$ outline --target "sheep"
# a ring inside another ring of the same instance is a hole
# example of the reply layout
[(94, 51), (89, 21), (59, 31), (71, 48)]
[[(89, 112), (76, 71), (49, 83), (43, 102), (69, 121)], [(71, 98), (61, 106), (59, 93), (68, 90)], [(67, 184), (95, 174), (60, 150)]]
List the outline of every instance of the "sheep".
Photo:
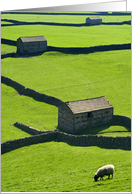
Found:
[(98, 169), (94, 176), (94, 180), (97, 181), (100, 176), (100, 180), (103, 179), (103, 176), (108, 175), (108, 178), (110, 178), (110, 174), (111, 174), (113, 179), (114, 167), (113, 165), (107, 165), (105, 166), (104, 166)]

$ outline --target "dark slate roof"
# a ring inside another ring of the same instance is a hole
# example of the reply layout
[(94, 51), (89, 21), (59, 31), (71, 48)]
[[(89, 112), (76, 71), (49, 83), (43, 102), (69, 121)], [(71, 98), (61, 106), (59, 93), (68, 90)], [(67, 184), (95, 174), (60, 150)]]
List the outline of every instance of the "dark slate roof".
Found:
[(98, 17), (87, 17), (91, 20), (100, 20), (101, 19), (102, 21), (102, 18)]
[(109, 102), (105, 96), (103, 96), (101, 97), (95, 98), (83, 100), (76, 101), (66, 102), (67, 106), (71, 109), (71, 111), (75, 114), (81, 113), (94, 111), (98, 110), (105, 109), (113, 107), (113, 105)]
[(24, 42), (34, 42), (43, 41), (47, 41), (45, 37), (43, 36), (35, 36), (33, 37), (20, 37), (19, 39), (23, 40), (21, 41)]

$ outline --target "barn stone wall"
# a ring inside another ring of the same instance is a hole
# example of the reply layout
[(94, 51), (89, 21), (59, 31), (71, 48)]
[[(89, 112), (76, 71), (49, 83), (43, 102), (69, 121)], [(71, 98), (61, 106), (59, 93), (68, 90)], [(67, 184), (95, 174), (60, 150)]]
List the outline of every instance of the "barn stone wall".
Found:
[(61, 107), (62, 108), (58, 107), (58, 128), (67, 131), (65, 132), (74, 133), (74, 116), (70, 109), (69, 109), (65, 103), (63, 103), (62, 102)]
[(21, 39), (18, 39), (17, 42), (17, 53), (22, 54), (30, 54), (34, 53), (43, 52), (47, 50), (47, 41), (41, 41), (27, 42), (22, 42)]
[(73, 114), (69, 107), (67, 107), (67, 105), (63, 103), (63, 107), (61, 103), (60, 107), (58, 109), (58, 128), (70, 133), (75, 134), (80, 131), (84, 129), (89, 128), (89, 129), (93, 127), (111, 123), (113, 115), (113, 107), (101, 110), (94, 111), (88, 112), (83, 113)]
[[(112, 137), (93, 135), (74, 135), (66, 133), (61, 132), (57, 130), (53, 130), (55, 131), (49, 131), (43, 132), (39, 134), (28, 137), (18, 139), (10, 141), (3, 142), (1, 145), (1, 154), (3, 154), (10, 151), (21, 147), (39, 143), (49, 142), (52, 141), (63, 142), (67, 143), (71, 145), (78, 146), (96, 146), (104, 148), (113, 149), (118, 149), (131, 150), (131, 138), (130, 136), (124, 137)], [(123, 124), (126, 126), (130, 126), (131, 120), (130, 118), (123, 116), (118, 115), (114, 115), (113, 124), (117, 124), (117, 123), (121, 125)], [(28, 129), (30, 134), (31, 130), (30, 127), (25, 126), (27, 131)], [(17, 127), (21, 126), (18, 122)]]
[(106, 109), (95, 111), (94, 111), (90, 114), (92, 114), (92, 119), (91, 123), (92, 127), (99, 126), (101, 125), (110, 123), (112, 121), (113, 113), (113, 107), (111, 108)]
[(99, 19), (94, 19), (86, 18), (86, 24), (95, 25), (100, 25), (102, 23), (102, 19), (101, 18)]
[(76, 134), (77, 132), (86, 128), (89, 128), (91, 123), (91, 118), (88, 118), (88, 113), (80, 113), (82, 114), (78, 114), (74, 115), (75, 123), (75, 129), (74, 133)]
[(19, 38), (17, 41), (17, 53), (22, 54), (23, 54), (24, 49), (22, 43), (22, 42)]

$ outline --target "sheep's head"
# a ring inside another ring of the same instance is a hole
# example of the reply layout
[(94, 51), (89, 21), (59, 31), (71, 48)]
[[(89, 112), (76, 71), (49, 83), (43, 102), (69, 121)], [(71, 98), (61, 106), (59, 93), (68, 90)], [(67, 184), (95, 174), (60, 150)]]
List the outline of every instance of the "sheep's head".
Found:
[(98, 180), (96, 179), (100, 178), (95, 174), (94, 178), (96, 182)]

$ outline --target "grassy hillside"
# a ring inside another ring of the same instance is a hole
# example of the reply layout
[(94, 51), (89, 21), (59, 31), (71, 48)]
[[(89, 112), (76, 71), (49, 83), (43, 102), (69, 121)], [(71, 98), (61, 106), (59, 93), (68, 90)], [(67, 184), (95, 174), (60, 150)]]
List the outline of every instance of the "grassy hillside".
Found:
[[(44, 53), (41, 57), (21, 58), (9, 58), (2, 60), (1, 67), (1, 74), (22, 84), (26, 87), (30, 88), (42, 93), (56, 97), (64, 101), (69, 101), (92, 98), (105, 95), (114, 106), (114, 114), (122, 115), (131, 117), (131, 102), (130, 79), (131, 79), (130, 72), (131, 65), (130, 58), (131, 51), (116, 51), (102, 52), (91, 54), (69, 55), (61, 53), (55, 52)], [(57, 127), (58, 111), (56, 107), (40, 102), (35, 101), (31, 98), (23, 96), (17, 95), (17, 92), (9, 87), (2, 84), (2, 122), (2, 141), (14, 138), (14, 134), (17, 128), (9, 125), (17, 121), (42, 130), (52, 130)], [(10, 128), (12, 128), (9, 133), (10, 138), (5, 135)], [(9, 107), (5, 109), (5, 104)]]
[[(1, 191), (8, 192), (73, 192), (131, 192), (131, 175), (130, 171), (131, 167), (131, 152), (118, 149), (119, 150), (109, 149), (103, 149), (94, 146), (90, 147), (81, 147), (71, 146), (65, 143), (50, 142), (50, 143), (39, 144), (21, 148), (8, 153), (2, 155), (2, 162), (1, 166), (2, 168), (1, 174), (2, 186)], [(95, 182), (93, 178), (98, 168), (106, 164), (114, 164), (115, 170), (113, 179), (108, 179), (104, 176), (104, 180)]]
[[(95, 146), (87, 147), (72, 146), (65, 143), (49, 142), (20, 148), (7, 153), (3, 154), (1, 160), (1, 192), (86, 192), (131, 192), (131, 152), (126, 150), (115, 149), (103, 149)], [(65, 101), (69, 101), (85, 99), (104, 96), (111, 102), (114, 107), (114, 114), (122, 115), (131, 117), (131, 50), (118, 50), (114, 51), (96, 52), (90, 54), (82, 53), (74, 54), (55, 51), (51, 51), (36, 55), (27, 57), (10, 57), (1, 60), (1, 75), (8, 77), (21, 84), (38, 92), (53, 96)], [(59, 24), (65, 23), (70, 24), (79, 24), (84, 23), (87, 16), (81, 15), (51, 15), (1, 14), (2, 24), (6, 24), (13, 23), (13, 26), (1, 26), (1, 38), (15, 41), (21, 36), (37, 36), (44, 35), (48, 42), (48, 46), (63, 47), (86, 47), (102, 45), (131, 43), (131, 25), (114, 25), (84, 26), (80, 27), (74, 26), (64, 26)], [(43, 131), (57, 128), (58, 111), (58, 107), (37, 101), (32, 98), (23, 95), (19, 95), (15, 89), (4, 84), (1, 84), (1, 142), (29, 136), (31, 135), (11, 125), (17, 121), (25, 124)], [(82, 131), (82, 133), (86, 133), (110, 136), (131, 136), (130, 128), (118, 126), (107, 126), (99, 127), (89, 131)], [(104, 181), (93, 182), (93, 178), (95, 173), (99, 167), (110, 163), (115, 165), (115, 171), (114, 178), (109, 180), (105, 176)], [(116, 22), (129, 21), (132, 16), (101, 16), (104, 22)], [(2, 43), (1, 48), (1, 54), (5, 53), (16, 52), (16, 46), (12, 46), (10, 43), (6, 44)], [(49, 22), (49, 24), (16, 25), (14, 20), (18, 21), (35, 22)], [(59, 23), (54, 25), (50, 22)]]

